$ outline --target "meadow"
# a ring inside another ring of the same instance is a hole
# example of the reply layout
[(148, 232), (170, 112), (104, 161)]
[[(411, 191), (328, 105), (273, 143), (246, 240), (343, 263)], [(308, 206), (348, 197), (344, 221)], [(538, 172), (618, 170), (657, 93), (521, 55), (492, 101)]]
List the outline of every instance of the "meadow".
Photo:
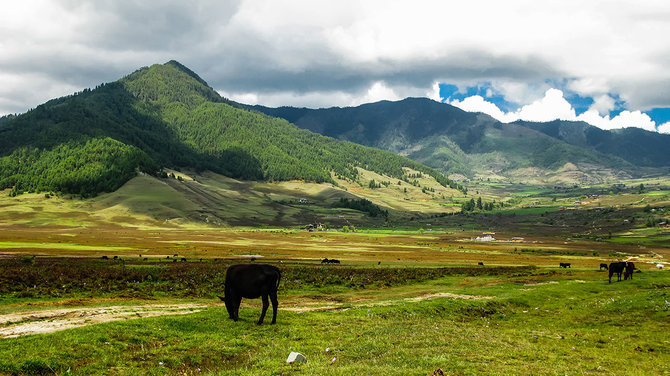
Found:
[[(2, 304), (0, 318), (18, 313), (13, 320), (0, 323), (0, 333), (15, 333), (33, 324), (48, 326), (70, 318), (67, 314), (83, 307), (126, 309), (134, 314), (110, 321), (39, 334), (11, 336), (0, 340), (0, 373), (4, 374), (235, 375), (332, 375), (351, 374), (428, 375), (438, 368), (448, 375), (577, 374), (649, 375), (668, 373), (670, 314), (669, 273), (645, 268), (631, 280), (607, 284), (606, 273), (593, 268), (559, 269), (555, 267), (512, 266), (474, 266), (390, 268), (291, 262), (278, 264), (283, 273), (279, 296), (280, 306), (277, 325), (255, 325), (260, 309), (258, 301), (244, 301), (239, 322), (229, 321), (225, 308), (214, 295), (221, 292), (225, 268), (231, 261), (176, 262), (152, 263), (92, 259), (6, 258), (1, 261), (6, 274), (1, 280)], [(291, 350), (303, 353), (309, 361), (304, 364), (287, 364), (285, 360)], [(150, 315), (140, 307), (161, 304), (169, 308), (159, 316)], [(192, 307), (177, 315), (167, 311), (182, 306)], [(58, 307), (61, 317), (48, 314)]]
[[(464, 199), (446, 191), (427, 195), (415, 187), (408, 190), (411, 200), (397, 199), (405, 184), (374, 189), (343, 185), (337, 189), (323, 185), (242, 183), (215, 176), (197, 176), (198, 181), (163, 181), (141, 176), (116, 192), (85, 200), (30, 194), (9, 198), (2, 192), (0, 222), (0, 375), (346, 375), (513, 375), (670, 375), (670, 271), (670, 229), (655, 224), (669, 216), (670, 192), (661, 185), (642, 192), (609, 192), (611, 187), (576, 188), (562, 192), (525, 188), (503, 193), (483, 182), (478, 189), (487, 200), (504, 200), (511, 205), (491, 211), (457, 214), (444, 204)], [(277, 325), (255, 325), (260, 311), (260, 300), (244, 300), (238, 323), (231, 321), (220, 299), (227, 266), (247, 262), (274, 264), (282, 270)], [(339, 210), (318, 202), (325, 197), (335, 199), (356, 188), (392, 210), (389, 220), (371, 219), (353, 210)], [(207, 209), (206, 218), (249, 218), (259, 212), (257, 226), (225, 226), (176, 218), (196, 218), (200, 213), (196, 201), (223, 203)], [(598, 265), (624, 259), (633, 260), (639, 271), (632, 280), (608, 282), (607, 274)], [(323, 215), (334, 220), (326, 231), (308, 231), (302, 226), (271, 226), (272, 221)], [(286, 364), (289, 352), (298, 351), (309, 359), (306, 364)], [(324, 257), (340, 259), (341, 265), (321, 265)], [(571, 269), (558, 268), (562, 262), (571, 262)], [(230, 193), (246, 189), (244, 197)], [(485, 232), (494, 239), (481, 240)]]

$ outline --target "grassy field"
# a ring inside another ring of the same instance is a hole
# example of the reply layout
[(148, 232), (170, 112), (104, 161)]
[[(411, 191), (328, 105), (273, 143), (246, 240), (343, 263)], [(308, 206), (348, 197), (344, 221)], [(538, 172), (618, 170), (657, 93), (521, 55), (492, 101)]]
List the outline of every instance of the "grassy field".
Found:
[[(242, 182), (211, 174), (176, 173), (184, 180), (137, 177), (117, 191), (86, 200), (35, 193), (11, 197), (0, 191), (0, 375), (78, 375), (101, 374), (136, 375), (429, 375), (438, 368), (448, 375), (670, 375), (670, 346), (667, 335), (670, 323), (670, 229), (659, 224), (670, 216), (670, 180), (654, 179), (627, 182), (627, 186), (598, 185), (557, 189), (483, 181), (469, 187), (469, 196), (442, 187), (422, 176), (415, 184), (393, 181), (374, 189), (367, 186), (367, 180), (383, 181), (384, 177), (361, 170), (360, 182), (342, 181), (332, 185), (299, 182), (267, 183)], [(255, 326), (261, 302), (245, 299), (238, 323), (230, 321), (217, 295), (222, 293), (226, 267), (241, 262), (271, 263), (282, 269), (278, 324)], [(389, 218), (372, 218), (356, 210), (332, 207), (340, 197), (364, 197), (390, 212)], [(624, 259), (633, 261), (640, 272), (631, 280), (610, 283), (598, 265)], [(458, 214), (460, 204), (474, 196), (507, 204), (492, 211)], [(286, 364), (290, 351), (302, 352), (309, 360), (306, 364)], [(304, 223), (325, 222), (328, 231), (307, 232)], [(321, 266), (323, 257), (340, 259), (342, 265)], [(567, 261), (571, 269), (557, 267)]]
[[(112, 374), (133, 375), (152, 374), (273, 375), (331, 375), (352, 374), (427, 375), (438, 368), (450, 375), (612, 374), (617, 375), (668, 374), (670, 345), (666, 334), (670, 328), (670, 274), (666, 271), (645, 270), (632, 280), (608, 284), (605, 273), (589, 268), (559, 270), (554, 267), (367, 268), (355, 266), (325, 267), (316, 264), (290, 263), (279, 265), (283, 272), (277, 325), (254, 325), (260, 311), (258, 301), (244, 301), (239, 322), (228, 320), (224, 306), (215, 300), (227, 263), (145, 265), (109, 263), (87, 259), (22, 261), (5, 259), (3, 269), (38, 278), (32, 297), (25, 293), (32, 288), (10, 288), (3, 282), (2, 312), (24, 312), (24, 316), (16, 322), (0, 324), (0, 328), (43, 321), (47, 311), (57, 308), (97, 307), (146, 304), (200, 304), (189, 313), (144, 318), (142, 310), (130, 318), (47, 333), (0, 339), (0, 374)], [(291, 351), (302, 352), (309, 361), (305, 364), (288, 364), (284, 361)]]

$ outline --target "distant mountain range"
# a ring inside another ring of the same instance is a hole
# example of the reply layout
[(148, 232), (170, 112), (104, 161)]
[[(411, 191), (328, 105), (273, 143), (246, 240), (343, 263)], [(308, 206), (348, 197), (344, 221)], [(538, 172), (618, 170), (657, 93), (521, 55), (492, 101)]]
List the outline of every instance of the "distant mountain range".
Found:
[(314, 182), (334, 182), (335, 177), (356, 181), (360, 168), (397, 179), (407, 179), (407, 168), (430, 175), (443, 185), (458, 186), (434, 170), (414, 161), (390, 152), (341, 141), (301, 129), (282, 119), (274, 118), (224, 99), (194, 72), (174, 60), (165, 64), (142, 68), (120, 80), (47, 102), (24, 114), (0, 118), (0, 189), (12, 188), (12, 193), (48, 191), (71, 193), (89, 196), (116, 190), (140, 171), (160, 176), (163, 168), (185, 168), (200, 171), (208, 170), (237, 179), (267, 181), (303, 180)]
[(271, 108), (260, 106), (249, 107), (269, 115), (282, 118), (302, 128), (328, 136), (390, 151), (413, 159), (446, 174), (459, 174), (471, 177), (483, 177), (492, 176), (520, 181), (547, 183), (564, 183), (597, 182), (666, 171), (659, 169), (670, 165), (667, 155), (670, 136), (633, 128), (605, 131), (582, 122), (555, 121), (547, 123), (519, 122), (504, 124), (483, 113), (469, 113), (450, 105), (423, 98), (408, 98), (397, 102), (383, 101), (354, 107), (317, 109), (287, 107)]

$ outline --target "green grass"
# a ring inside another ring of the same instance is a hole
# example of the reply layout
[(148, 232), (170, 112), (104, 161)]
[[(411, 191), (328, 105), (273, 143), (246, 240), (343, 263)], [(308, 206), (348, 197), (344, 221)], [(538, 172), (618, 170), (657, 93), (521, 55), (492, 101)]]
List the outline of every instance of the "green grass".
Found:
[[(446, 374), (469, 375), (543, 375), (588, 374), (599, 369), (604, 374), (650, 375), (667, 373), (670, 350), (666, 334), (670, 328), (670, 273), (657, 271), (637, 273), (634, 280), (608, 284), (605, 273), (588, 270), (559, 270), (538, 269), (528, 273), (497, 275), (450, 275), (389, 288), (353, 288), (342, 286), (325, 289), (300, 285), (282, 291), (277, 325), (256, 326), (259, 306), (241, 308), (239, 322), (230, 321), (222, 305), (188, 315), (147, 318), (99, 324), (47, 334), (0, 340), (0, 374), (61, 374), (69, 370), (74, 375), (101, 374), (148, 375), (181, 374), (232, 375), (246, 374), (279, 375), (341, 375), (346, 374), (425, 375), (440, 367)], [(340, 310), (299, 313), (280, 309), (289, 301), (300, 306), (302, 299), (338, 299)], [(413, 301), (406, 299), (436, 292), (446, 292), (491, 298), (476, 300), (440, 298)], [(301, 365), (286, 364), (285, 360), (291, 350), (303, 353), (309, 361)]]

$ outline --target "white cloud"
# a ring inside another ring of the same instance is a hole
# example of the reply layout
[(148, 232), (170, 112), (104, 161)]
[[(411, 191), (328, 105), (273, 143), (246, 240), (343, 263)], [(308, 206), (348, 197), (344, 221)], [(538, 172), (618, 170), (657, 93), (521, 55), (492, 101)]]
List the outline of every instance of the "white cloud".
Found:
[(448, 103), (468, 112), (479, 112), (487, 114), (502, 122), (511, 122), (519, 119), (512, 114), (505, 114), (493, 103), (487, 101), (482, 97), (478, 95), (474, 95), (463, 99), (464, 100), (454, 100)]
[(475, 112), (483, 112), (503, 122), (512, 122), (517, 120), (521, 120), (542, 122), (551, 121), (556, 119), (565, 120), (575, 120), (575, 112), (571, 105), (564, 99), (562, 91), (553, 88), (546, 91), (543, 97), (513, 112), (504, 113), (493, 103), (487, 101), (482, 97), (477, 95), (465, 98), (462, 101), (454, 100), (449, 103), (466, 111)]
[(575, 112), (571, 105), (564, 99), (562, 91), (555, 89), (550, 89), (545, 92), (545, 96), (539, 100), (524, 106), (516, 112), (519, 119), (531, 121), (545, 122), (557, 119), (564, 120), (571, 120), (575, 118)]
[(567, 84), (567, 88), (581, 95), (585, 96), (589, 96), (593, 97), (602, 95), (609, 92), (610, 88), (608, 84), (607, 80), (601, 77), (586, 77), (588, 78), (583, 78), (572, 80)]
[(667, 122), (658, 126), (658, 131), (659, 133), (670, 134), (670, 122)]
[[(516, 111), (506, 113), (502, 111), (493, 103), (487, 101), (482, 97), (477, 95), (468, 97), (461, 100), (454, 100), (447, 102), (466, 111), (475, 112), (483, 112), (502, 122), (511, 122), (519, 120), (542, 122), (555, 120), (582, 121), (600, 128), (608, 130), (631, 127), (636, 127), (651, 131), (657, 131), (655, 122), (646, 114), (639, 111), (623, 111), (618, 115), (612, 118), (607, 115), (601, 116), (595, 105), (587, 111), (577, 116), (574, 109), (565, 99), (561, 90), (551, 88), (546, 91), (544, 97), (522, 107)], [(658, 132), (670, 132), (669, 122), (658, 127)], [(600, 100), (607, 105), (607, 99)]]
[(609, 114), (610, 111), (615, 109), (616, 102), (614, 98), (607, 94), (604, 94), (593, 98), (594, 102), (589, 109), (594, 110), (601, 114)]
[(219, 95), (223, 97), (231, 100), (236, 102), (250, 105), (254, 105), (259, 104), (259, 99), (257, 93), (229, 93), (222, 91), (218, 91)]
[[(375, 83), (368, 88), (358, 93), (350, 93), (342, 91), (288, 92), (272, 92), (268, 93), (248, 92), (238, 93), (234, 92), (218, 91), (220, 95), (237, 102), (253, 105), (258, 104), (271, 107), (276, 107), (289, 105), (298, 107), (319, 108), (324, 106), (322, 104), (326, 103), (327, 107), (340, 106), (357, 106), (366, 103), (376, 102), (384, 100), (396, 101), (404, 98), (399, 95), (392, 89), (388, 87), (385, 83), (380, 81)], [(403, 95), (423, 95), (423, 93), (401, 88)]]
[(442, 98), (440, 94), (440, 89), (439, 82), (435, 81), (433, 84), (430, 91), (428, 91), (425, 95), (426, 97), (438, 102), (442, 102), (445, 98)]
[(636, 127), (651, 131), (656, 131), (656, 124), (649, 116), (639, 111), (624, 111), (610, 120), (608, 116), (600, 118), (603, 119), (597, 126), (603, 129), (616, 129), (621, 128)]
[(375, 82), (367, 91), (366, 95), (360, 99), (356, 99), (352, 101), (351, 105), (360, 105), (358, 104), (377, 102), (383, 100), (391, 100), (393, 101), (401, 99), (396, 93), (383, 82)]

